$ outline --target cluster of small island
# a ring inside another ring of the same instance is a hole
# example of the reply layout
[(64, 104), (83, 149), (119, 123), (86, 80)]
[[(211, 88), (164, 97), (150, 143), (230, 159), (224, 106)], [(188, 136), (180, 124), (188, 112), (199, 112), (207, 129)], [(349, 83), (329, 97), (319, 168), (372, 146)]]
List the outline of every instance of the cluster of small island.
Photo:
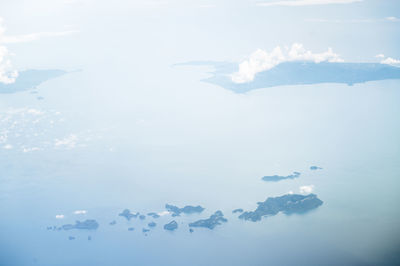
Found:
[[(234, 214), (239, 213), (241, 214), (237, 217), (242, 220), (255, 222), (259, 221), (264, 217), (273, 216), (282, 213), (286, 215), (297, 214), (303, 214), (317, 208), (323, 204), (323, 201), (318, 198), (317, 195), (310, 193), (307, 195), (289, 193), (281, 196), (273, 197), (269, 197), (263, 202), (258, 202), (256, 210), (250, 211), (245, 211), (241, 208), (235, 209), (231, 212)], [(206, 209), (201, 206), (194, 206), (188, 205), (181, 208), (169, 204), (165, 205), (166, 212), (160, 213), (150, 212), (146, 215), (138, 212), (132, 213), (129, 209), (125, 209), (117, 215), (124, 218), (129, 222), (132, 219), (145, 220), (147, 216), (153, 219), (158, 219), (163, 215), (168, 214), (172, 217), (178, 217), (182, 214), (188, 215), (193, 214), (200, 214)], [(228, 222), (222, 211), (218, 210), (207, 218), (198, 220), (188, 223), (190, 233), (194, 232), (194, 228), (207, 228), (212, 230), (219, 225)], [(59, 231), (64, 230), (68, 231), (73, 229), (82, 230), (95, 230), (99, 228), (99, 223), (95, 220), (90, 219), (83, 221), (76, 221), (75, 224), (65, 224), (61, 226), (48, 226), (47, 230)], [(293, 175), (283, 176), (276, 175), (263, 177), (262, 180), (276, 182), (281, 180), (299, 178), (300, 172), (293, 172)], [(175, 219), (163, 225), (163, 229), (167, 231), (174, 231), (178, 229), (178, 223)], [(158, 225), (155, 221), (151, 221), (147, 223), (147, 227), (142, 228), (142, 231), (145, 235)], [(309, 170), (318, 170), (323, 168), (316, 166), (311, 166)], [(118, 221), (114, 220), (109, 223), (110, 226), (116, 225)], [(135, 227), (128, 227), (128, 231), (134, 231)], [(75, 236), (69, 236), (69, 240), (74, 240)], [(88, 236), (88, 240), (91, 240), (91, 236)]]

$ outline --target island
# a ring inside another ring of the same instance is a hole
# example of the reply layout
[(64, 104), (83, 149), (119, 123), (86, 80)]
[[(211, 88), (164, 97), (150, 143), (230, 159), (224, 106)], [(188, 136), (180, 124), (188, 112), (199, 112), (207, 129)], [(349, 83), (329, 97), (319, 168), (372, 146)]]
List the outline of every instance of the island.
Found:
[(224, 216), (222, 212), (219, 210), (217, 211), (207, 219), (204, 219), (196, 221), (192, 223), (189, 223), (189, 227), (202, 227), (212, 229), (214, 229), (216, 226), (228, 221), (227, 219), (222, 216)]
[(43, 70), (36, 70), (32, 69), (28, 70), (20, 71), (18, 76), (15, 80), (15, 82), (6, 84), (0, 82), (0, 94), (3, 93), (7, 94), (14, 93), (34, 89), (42, 83), (48, 80), (67, 74), (69, 72), (55, 69)]
[(178, 227), (178, 225), (176, 221), (174, 219), (173, 221), (169, 222), (171, 223), (165, 224), (163, 228), (166, 230), (173, 231), (177, 229)]
[(96, 230), (99, 226), (98, 222), (95, 220), (86, 220), (82, 222), (78, 221), (77, 220), (75, 224), (66, 224), (62, 226), (62, 229), (65, 230), (77, 229), (82, 230)]
[(69, 236), (68, 239), (71, 240), (75, 240), (75, 237), (71, 236)]
[(312, 166), (311, 165), (310, 170), (318, 170), (323, 169), (323, 168), (316, 166)]
[(182, 208), (177, 207), (177, 206), (166, 204), (165, 207), (167, 210), (167, 211), (171, 212), (173, 217), (178, 216), (180, 216), (181, 213), (188, 214), (197, 213), (201, 213), (204, 209), (203, 207), (199, 206), (191, 206), (189, 205)]
[(274, 175), (272, 176), (266, 176), (262, 177), (262, 180), (265, 181), (277, 182), (282, 180), (289, 179), (294, 179), (299, 177), (301, 173), (297, 172), (293, 172), (293, 174), (285, 176)]
[(111, 226), (116, 224), (116, 221), (114, 220), (108, 224), (111, 225)]
[(257, 73), (252, 81), (241, 83), (235, 83), (232, 79), (232, 74), (239, 70), (239, 64), (234, 62), (193, 61), (174, 65), (186, 66), (191, 65), (213, 66), (215, 71), (210, 74), (213, 76), (203, 79), (201, 81), (213, 84), (232, 91), (236, 93), (245, 93), (254, 90), (278, 86), (315, 84), (328, 83), (338, 83), (350, 85), (371, 81), (375, 81), (391, 79), (400, 79), (400, 68), (386, 64), (377, 63), (325, 62), (318, 63), (307, 61), (295, 61), (283, 62), (268, 70)]
[(150, 231), (149, 229), (145, 228), (143, 228), (142, 231), (144, 233), (146, 233)]
[(264, 202), (258, 202), (258, 207), (253, 211), (247, 211), (243, 213), (239, 216), (240, 219), (254, 221), (252, 222), (260, 221), (263, 216), (272, 216), (282, 212), (287, 215), (293, 214), (295, 213), (300, 214), (305, 213), (318, 207), (324, 203), (314, 194), (305, 195), (293, 194), (288, 194), (283, 196), (275, 197), (271, 197), (267, 198)]
[(141, 220), (143, 220), (147, 217), (144, 215), (140, 215), (139, 218)]
[(148, 223), (148, 225), (151, 229), (152, 228), (156, 227), (156, 223), (155, 222), (152, 222)]
[(126, 210), (122, 210), (124, 211), (118, 215), (124, 217), (129, 221), (132, 218), (137, 218), (140, 213), (136, 213), (136, 214), (131, 213), (129, 209), (124, 209)]
[(160, 216), (160, 215), (154, 212), (151, 212), (147, 214), (149, 216), (153, 218), (159, 218)]
[(128, 231), (134, 231), (134, 227), (130, 227), (129, 226)]
[(243, 209), (239, 208), (240, 209), (236, 209), (231, 212), (233, 213), (242, 213), (243, 211)]

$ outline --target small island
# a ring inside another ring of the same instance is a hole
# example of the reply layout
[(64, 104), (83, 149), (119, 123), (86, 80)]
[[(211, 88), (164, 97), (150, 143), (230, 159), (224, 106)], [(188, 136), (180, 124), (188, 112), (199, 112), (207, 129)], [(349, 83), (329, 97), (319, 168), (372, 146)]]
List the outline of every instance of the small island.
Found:
[(228, 221), (227, 219), (222, 216), (224, 216), (222, 212), (219, 210), (217, 211), (207, 219), (205, 219), (199, 220), (189, 224), (189, 227), (202, 227), (206, 228), (213, 229), (218, 225), (222, 224), (222, 222), (226, 222)]
[(305, 195), (293, 194), (289, 194), (278, 197), (271, 197), (267, 198), (264, 202), (257, 202), (258, 206), (255, 211), (248, 211), (243, 213), (238, 217), (241, 219), (253, 221), (253, 222), (260, 221), (263, 216), (272, 216), (282, 212), (287, 215), (296, 213), (298, 214), (305, 213), (322, 205), (324, 203), (314, 194)]
[(182, 208), (177, 207), (177, 206), (166, 204), (165, 207), (169, 212), (171, 212), (173, 217), (178, 216), (180, 216), (181, 213), (188, 214), (197, 213), (201, 213), (204, 209), (203, 207), (199, 206), (191, 206), (189, 205)]
[(151, 212), (147, 214), (149, 216), (155, 219), (160, 217), (160, 215), (154, 212)]
[(231, 212), (233, 213), (242, 213), (243, 211), (243, 209), (239, 208), (240, 209), (236, 209)]
[(136, 213), (136, 214), (131, 213), (129, 209), (126, 209), (121, 213), (118, 215), (124, 217), (129, 221), (132, 218), (137, 218), (140, 213)]
[(152, 222), (148, 223), (148, 225), (151, 229), (152, 228), (156, 227), (156, 223), (155, 222)]
[(176, 221), (174, 220), (169, 223), (164, 225), (164, 229), (166, 230), (173, 231), (177, 229), (178, 227), (178, 225)]
[(95, 220), (86, 220), (82, 222), (78, 221), (73, 225), (74, 224), (66, 224), (62, 226), (62, 229), (65, 230), (77, 229), (82, 230), (96, 230), (99, 226), (98, 222)]
[(299, 172), (293, 172), (293, 174), (285, 176), (274, 175), (272, 176), (266, 176), (262, 177), (262, 180), (265, 181), (276, 182), (287, 179), (294, 179), (299, 177), (301, 173)]
[(316, 166), (312, 166), (311, 165), (310, 170), (318, 170), (323, 169), (323, 168)]

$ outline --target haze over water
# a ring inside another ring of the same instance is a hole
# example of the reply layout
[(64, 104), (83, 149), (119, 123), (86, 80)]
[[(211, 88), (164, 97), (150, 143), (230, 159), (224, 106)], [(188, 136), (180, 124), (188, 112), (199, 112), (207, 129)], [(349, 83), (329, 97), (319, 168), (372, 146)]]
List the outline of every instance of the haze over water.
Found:
[[(387, 58), (399, 59), (399, 19), (387, 19), (399, 13), (399, 5), (394, 1), (364, 1), (342, 4), (288, 6), (282, 5), (262, 6), (246, 1), (189, 2), (82, 1), (39, 1), (34, 4), (21, 1), (6, 1), (0, 4), (0, 14), (5, 31), (0, 31), (0, 45), (8, 48), (11, 67), (19, 72), (29, 69), (47, 70), (58, 69), (69, 72), (19, 92), (0, 95), (0, 265), (343, 265), (395, 265), (399, 263), (399, 219), (400, 125), (400, 80), (392, 79), (348, 85), (327, 83), (270, 87), (239, 93), (202, 81), (212, 75), (213, 66), (175, 64), (193, 61), (243, 62), (251, 59), (254, 51), (261, 48), (269, 54), (275, 47), (301, 43), (314, 54), (326, 51), (329, 46), (346, 62), (373, 62), (379, 64)], [(324, 204), (304, 214), (286, 215), (282, 213), (254, 222), (238, 219), (233, 209), (255, 210), (258, 202), (289, 193), (301, 194), (302, 186), (309, 186)], [(181, 206), (200, 205), (206, 209), (201, 213), (172, 217), (168, 214), (156, 219), (133, 219), (129, 221), (117, 215), (125, 209), (142, 213), (165, 211), (165, 203)], [(188, 223), (208, 217), (220, 209), (228, 220), (214, 229), (196, 228), (190, 234)], [(46, 228), (95, 218), (101, 226), (96, 230), (53, 231)], [(293, 174), (300, 171), (300, 177), (276, 182), (264, 182), (262, 176)], [(172, 233), (162, 227), (172, 220), (178, 221), (178, 229)], [(158, 225), (145, 235), (141, 230), (154, 220)], [(12, 42), (3, 36), (19, 36), (18, 41)], [(32, 33), (38, 34), (32, 40), (25, 36)], [(314, 165), (324, 168), (319, 170), (309, 170)], [(85, 210), (86, 214), (73, 214), (78, 210)], [(384, 53), (384, 58), (374, 57)]]

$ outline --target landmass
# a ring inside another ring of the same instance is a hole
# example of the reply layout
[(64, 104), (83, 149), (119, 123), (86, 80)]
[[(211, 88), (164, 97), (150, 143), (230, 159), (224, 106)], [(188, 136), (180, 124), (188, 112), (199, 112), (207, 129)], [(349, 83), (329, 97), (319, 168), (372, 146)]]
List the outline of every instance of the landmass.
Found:
[(145, 228), (143, 228), (142, 231), (144, 233), (146, 233), (150, 231), (149, 229)]
[(156, 226), (156, 223), (155, 222), (151, 222), (147, 224), (149, 225), (148, 226), (152, 228)]
[(113, 221), (108, 224), (111, 225), (115, 225), (116, 223), (116, 221), (114, 219)]
[(84, 230), (96, 230), (99, 226), (98, 222), (95, 220), (86, 220), (82, 222), (78, 221), (73, 225), (74, 224), (66, 224), (62, 226), (62, 229), (65, 230), (77, 229)]
[(310, 170), (318, 170), (323, 169), (323, 168), (316, 166), (312, 166), (311, 165)]
[(151, 212), (147, 214), (149, 216), (153, 218), (158, 218), (161, 216), (159, 215), (158, 214), (154, 212)]
[(0, 82), (0, 93), (3, 93), (7, 94), (19, 92), (28, 90), (33, 89), (37, 86), (46, 81), (63, 75), (69, 72), (61, 70), (26, 70), (24, 71), (20, 71), (18, 76), (14, 83), (5, 84)]
[(122, 210), (124, 211), (118, 215), (124, 217), (129, 221), (132, 218), (137, 218), (140, 213), (136, 213), (136, 214), (131, 213), (129, 209), (124, 209), (126, 210)]
[(165, 207), (169, 212), (171, 212), (173, 217), (178, 216), (180, 216), (181, 213), (189, 214), (194, 213), (201, 213), (204, 209), (203, 207), (199, 206), (191, 206), (189, 205), (182, 208), (177, 207), (177, 206), (166, 204)]
[(239, 64), (234, 62), (195, 61), (174, 65), (208, 65), (214, 67), (214, 71), (211, 77), (201, 80), (204, 82), (214, 84), (237, 93), (245, 93), (252, 90), (277, 86), (294, 85), (329, 83), (341, 83), (350, 85), (372, 81), (392, 79), (400, 79), (400, 68), (386, 64), (376, 63), (354, 63), (332, 62), (322, 62), (318, 63), (305, 61), (284, 62), (269, 70), (257, 73), (252, 81), (244, 83), (236, 83), (232, 81), (231, 75), (239, 70)]
[(227, 219), (222, 216), (224, 216), (222, 212), (218, 210), (219, 211), (217, 211), (207, 219), (205, 219), (199, 220), (189, 224), (189, 227), (203, 227), (211, 229), (214, 229), (216, 226), (228, 221)]
[(299, 177), (301, 173), (297, 172), (293, 172), (293, 174), (285, 176), (274, 175), (272, 176), (264, 176), (262, 179), (262, 180), (267, 181), (276, 182), (287, 179), (294, 179)]
[(134, 227), (130, 227), (129, 226), (128, 231), (134, 231)]
[(233, 213), (242, 213), (243, 211), (243, 209), (239, 208), (240, 209), (236, 209), (231, 212)]
[(164, 229), (166, 230), (173, 231), (177, 229), (178, 227), (178, 225), (176, 221), (174, 220), (169, 223), (164, 225)]
[(139, 218), (141, 220), (143, 220), (147, 217), (144, 215), (140, 215)]
[(241, 219), (253, 221), (253, 222), (260, 221), (263, 216), (272, 216), (277, 214), (281, 212), (288, 215), (296, 213), (300, 214), (305, 213), (322, 205), (324, 203), (314, 194), (305, 195), (293, 194), (288, 194), (278, 197), (271, 197), (267, 198), (264, 202), (257, 202), (258, 206), (255, 211), (247, 211), (241, 214), (239, 217)]

